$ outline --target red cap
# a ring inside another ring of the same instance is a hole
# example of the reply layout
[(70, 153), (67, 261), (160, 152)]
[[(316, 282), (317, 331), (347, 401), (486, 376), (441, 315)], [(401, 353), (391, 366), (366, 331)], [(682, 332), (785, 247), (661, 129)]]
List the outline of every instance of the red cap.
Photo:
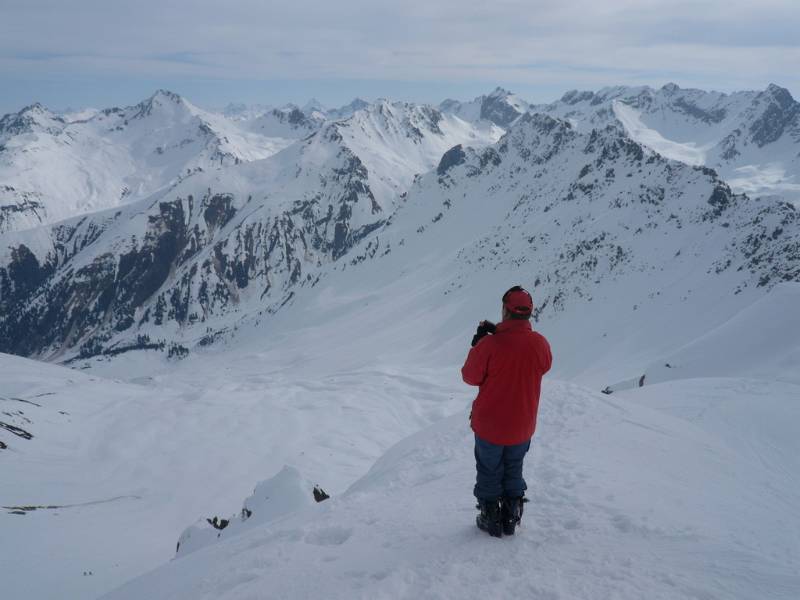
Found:
[(503, 299), (504, 306), (513, 314), (522, 315), (530, 315), (533, 309), (533, 303), (532, 298), (529, 292), (521, 288), (517, 289), (511, 288), (513, 289), (506, 293)]

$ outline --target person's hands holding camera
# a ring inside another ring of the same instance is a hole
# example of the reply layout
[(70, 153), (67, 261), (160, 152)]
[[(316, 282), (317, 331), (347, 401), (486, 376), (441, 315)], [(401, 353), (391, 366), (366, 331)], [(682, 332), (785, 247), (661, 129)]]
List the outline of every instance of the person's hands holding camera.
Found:
[(490, 321), (484, 320), (479, 323), (475, 334), (473, 337), (471, 344), (473, 347), (484, 337), (489, 334), (493, 334), (496, 329), (496, 325)]

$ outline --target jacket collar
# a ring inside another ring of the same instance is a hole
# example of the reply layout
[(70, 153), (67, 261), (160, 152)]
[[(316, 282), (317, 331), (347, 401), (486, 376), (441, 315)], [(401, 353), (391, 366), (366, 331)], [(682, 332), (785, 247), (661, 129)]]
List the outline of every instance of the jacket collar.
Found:
[(532, 331), (532, 326), (530, 320), (525, 320), (509, 319), (498, 324), (496, 331), (497, 333), (509, 331)]

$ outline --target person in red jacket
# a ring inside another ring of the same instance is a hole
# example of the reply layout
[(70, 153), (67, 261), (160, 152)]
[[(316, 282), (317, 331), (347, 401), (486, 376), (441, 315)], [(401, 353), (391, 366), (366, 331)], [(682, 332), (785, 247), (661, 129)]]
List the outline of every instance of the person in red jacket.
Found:
[(481, 322), (461, 373), (465, 383), (481, 387), (473, 403), (470, 418), (475, 437), (475, 454), (477, 474), (474, 490), (480, 512), (477, 518), (477, 526), (494, 536), (512, 535), (521, 519), (526, 485), (522, 472), (523, 462), (535, 430), (542, 377), (551, 368), (552, 358), (549, 344), (543, 336), (533, 330), (530, 322), (533, 306), (532, 296), (520, 286), (514, 286), (503, 295), (502, 322), (497, 325), (487, 321)]

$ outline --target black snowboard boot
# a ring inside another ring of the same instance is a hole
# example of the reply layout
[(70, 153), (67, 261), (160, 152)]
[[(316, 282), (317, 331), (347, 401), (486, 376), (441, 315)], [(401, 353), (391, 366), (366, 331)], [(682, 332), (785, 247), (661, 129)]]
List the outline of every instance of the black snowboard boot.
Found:
[(523, 512), (524, 502), (527, 500), (523, 497), (503, 497), (502, 501), (501, 512), (502, 530), (505, 535), (514, 535), (516, 526), (520, 524)]
[(488, 533), (494, 537), (502, 537), (501, 508), (501, 504), (500, 500), (479, 500), (477, 508), (481, 511), (476, 519), (478, 528)]

